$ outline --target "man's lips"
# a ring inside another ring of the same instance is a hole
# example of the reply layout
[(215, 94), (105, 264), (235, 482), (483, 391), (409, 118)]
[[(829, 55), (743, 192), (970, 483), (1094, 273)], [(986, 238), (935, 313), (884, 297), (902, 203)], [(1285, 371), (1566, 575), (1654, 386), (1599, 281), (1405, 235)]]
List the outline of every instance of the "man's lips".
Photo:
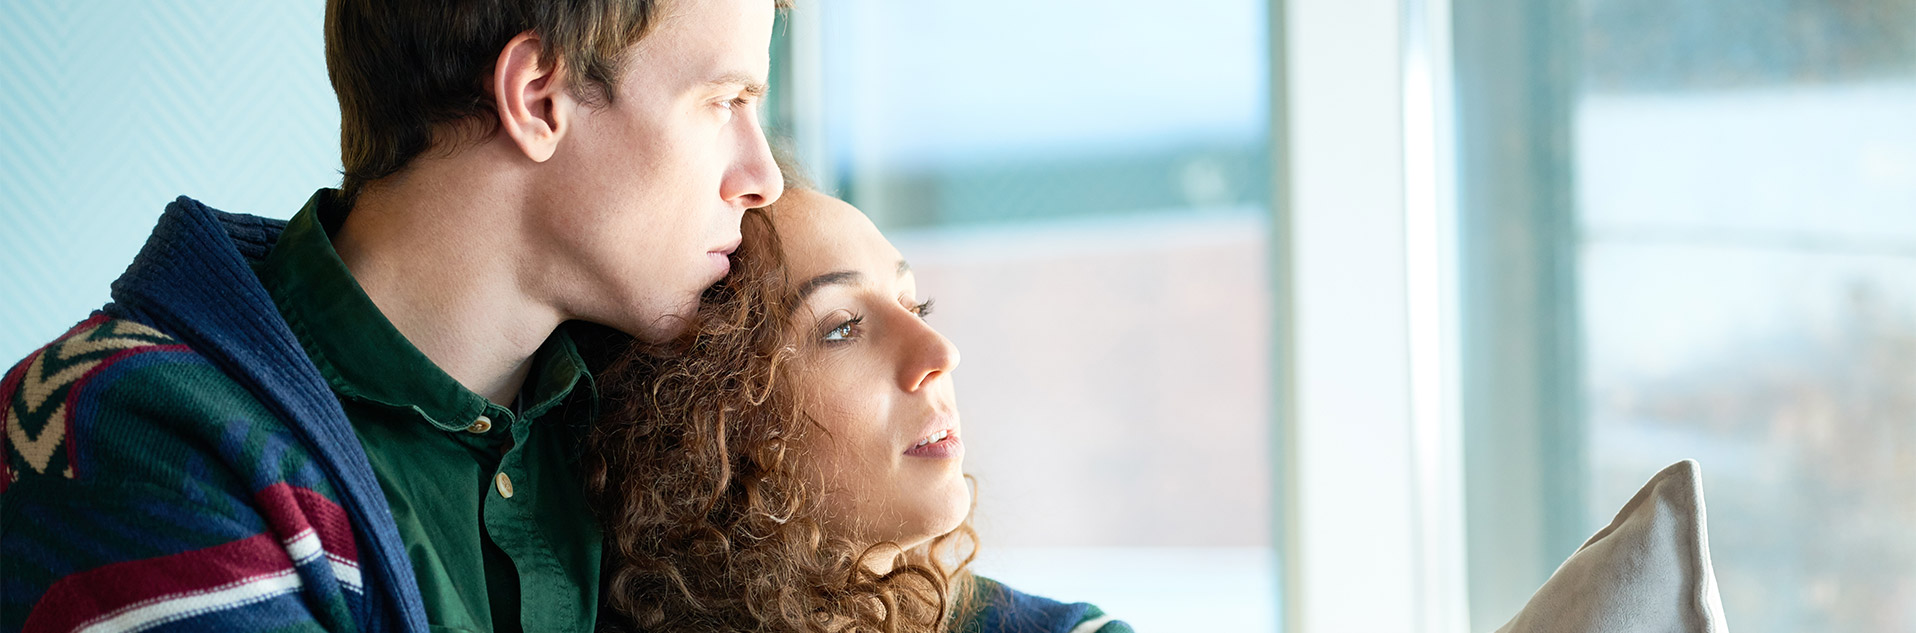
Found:
[(723, 277), (731, 271), (731, 263), (730, 258), (739, 246), (742, 240), (739, 238), (735, 238), (728, 244), (707, 252), (707, 256), (716, 274), (714, 281)]

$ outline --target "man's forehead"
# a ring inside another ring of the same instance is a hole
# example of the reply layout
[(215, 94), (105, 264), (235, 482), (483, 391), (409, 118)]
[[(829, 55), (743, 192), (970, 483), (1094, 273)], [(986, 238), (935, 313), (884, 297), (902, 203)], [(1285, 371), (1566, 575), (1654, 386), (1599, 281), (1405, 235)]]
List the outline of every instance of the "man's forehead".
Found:
[(630, 66), (647, 67), (677, 75), (685, 83), (694, 86), (736, 84), (743, 87), (767, 84), (770, 59), (771, 7), (764, 16), (753, 16), (750, 12), (758, 9), (730, 5), (737, 0), (722, 1), (673, 2), (629, 52)]

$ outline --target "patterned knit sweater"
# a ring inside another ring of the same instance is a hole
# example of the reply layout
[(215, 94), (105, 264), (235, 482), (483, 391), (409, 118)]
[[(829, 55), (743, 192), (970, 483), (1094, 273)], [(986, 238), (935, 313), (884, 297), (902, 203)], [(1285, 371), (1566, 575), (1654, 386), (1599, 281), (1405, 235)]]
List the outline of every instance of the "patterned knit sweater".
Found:
[(1086, 603), (1065, 603), (1018, 591), (989, 578), (974, 576), (969, 608), (954, 622), (953, 633), (1134, 633), (1131, 625), (1108, 616), (1096, 606)]
[(285, 324), (247, 261), (265, 256), (284, 223), (215, 211), (185, 197), (170, 204), (143, 251), (113, 289), (114, 303), (14, 366), (0, 388), (0, 632), (141, 631), (426, 631), (422, 606), (393, 519), (354, 433), (332, 393)]

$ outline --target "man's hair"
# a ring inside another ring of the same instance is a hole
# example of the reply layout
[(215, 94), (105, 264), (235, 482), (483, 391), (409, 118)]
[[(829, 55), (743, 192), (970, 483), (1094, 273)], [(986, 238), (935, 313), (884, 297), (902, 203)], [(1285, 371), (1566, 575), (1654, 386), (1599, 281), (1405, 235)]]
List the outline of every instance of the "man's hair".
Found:
[(589, 103), (610, 103), (626, 52), (646, 34), (661, 12), (662, 0), (328, 0), (325, 22), (326, 56), (329, 75), (341, 108), (342, 193), (349, 202), (369, 183), (397, 173), (436, 142), (435, 132), (455, 125), (476, 124), (488, 135), (498, 124), (490, 115), (495, 105), (487, 85), (497, 57), (512, 38), (529, 30), (540, 36), (542, 61), (561, 64), (573, 95)]

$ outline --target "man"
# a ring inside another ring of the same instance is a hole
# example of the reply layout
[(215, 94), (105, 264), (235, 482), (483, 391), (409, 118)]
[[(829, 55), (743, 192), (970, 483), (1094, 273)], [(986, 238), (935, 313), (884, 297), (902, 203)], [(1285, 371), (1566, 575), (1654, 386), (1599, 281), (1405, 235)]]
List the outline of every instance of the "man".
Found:
[(766, 80), (774, 3), (764, 0), (650, 0), (377, 2), (330, 0), (326, 14), (327, 66), (342, 110), (343, 187), (319, 192), (287, 223), (221, 213), (184, 197), (170, 205), (141, 255), (113, 287), (113, 304), (14, 367), (0, 387), (5, 429), (0, 448), (0, 631), (138, 630), (591, 631), (597, 606), (600, 542), (570, 457), (577, 429), (552, 415), (561, 402), (593, 402), (591, 380), (561, 322), (588, 320), (652, 342), (673, 336), (705, 288), (725, 274), (744, 209), (773, 202), (782, 188), (755, 111)]

